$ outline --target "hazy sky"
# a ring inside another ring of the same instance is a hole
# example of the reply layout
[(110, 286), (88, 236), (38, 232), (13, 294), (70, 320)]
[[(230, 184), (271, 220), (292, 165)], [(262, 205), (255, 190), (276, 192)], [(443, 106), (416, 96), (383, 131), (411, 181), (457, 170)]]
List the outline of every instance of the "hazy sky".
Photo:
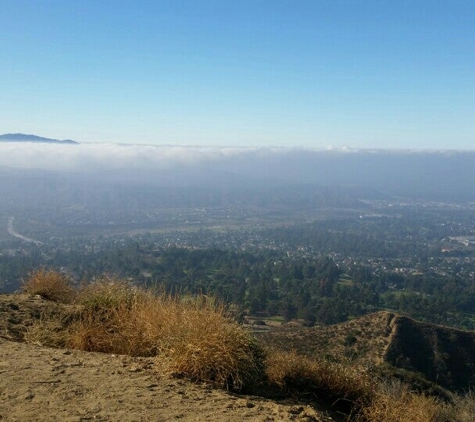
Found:
[(304, 146), (313, 147), (349, 145), (354, 148), (475, 148), (475, 1), (437, 1), (239, 0), (104, 1), (0, 0), (0, 133), (21, 132), (61, 139), (70, 138), (80, 141), (178, 145)]

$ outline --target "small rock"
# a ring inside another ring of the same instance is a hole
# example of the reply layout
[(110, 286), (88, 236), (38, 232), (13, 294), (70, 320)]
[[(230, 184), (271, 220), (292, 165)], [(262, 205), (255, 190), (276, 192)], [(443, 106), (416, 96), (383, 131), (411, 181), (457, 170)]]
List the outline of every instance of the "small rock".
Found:
[(35, 395), (32, 391), (28, 391), (24, 397), (25, 400), (32, 400), (35, 396)]
[(146, 387), (148, 389), (152, 389), (158, 387), (158, 384), (151, 384)]
[(293, 406), (289, 411), (289, 413), (294, 414), (299, 414), (305, 410), (306, 409), (302, 406)]

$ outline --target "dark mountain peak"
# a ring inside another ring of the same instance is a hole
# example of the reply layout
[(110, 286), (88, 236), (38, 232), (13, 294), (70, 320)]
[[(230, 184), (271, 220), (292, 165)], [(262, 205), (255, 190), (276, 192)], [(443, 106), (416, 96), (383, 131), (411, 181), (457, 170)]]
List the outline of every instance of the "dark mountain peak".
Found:
[(60, 140), (54, 139), (28, 134), (17, 133), (13, 134), (9, 133), (11, 134), (6, 134), (0, 135), (0, 142), (25, 142), (46, 143), (50, 143), (73, 144), (78, 144), (78, 142), (69, 139), (65, 140)]

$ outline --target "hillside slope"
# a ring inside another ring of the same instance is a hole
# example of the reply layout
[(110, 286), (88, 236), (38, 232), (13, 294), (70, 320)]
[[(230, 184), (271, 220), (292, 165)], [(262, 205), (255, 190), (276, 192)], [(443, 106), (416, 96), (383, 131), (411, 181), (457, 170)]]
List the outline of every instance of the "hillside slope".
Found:
[(398, 378), (423, 378), (431, 384), (456, 392), (466, 392), (475, 385), (475, 333), (421, 322), (402, 316), (387, 312), (377, 312), (341, 324), (308, 328), (289, 325), (261, 334), (260, 338), (271, 346), (287, 350), (295, 350), (310, 357), (325, 356), (330, 359), (350, 361), (354, 365), (369, 366), (377, 368), (384, 368), (384, 375), (398, 373)]
[(384, 360), (396, 367), (423, 374), (425, 378), (452, 391), (464, 392), (472, 388), (475, 384), (475, 333), (419, 322), (406, 317), (399, 316), (395, 318), (393, 335), (384, 355)]

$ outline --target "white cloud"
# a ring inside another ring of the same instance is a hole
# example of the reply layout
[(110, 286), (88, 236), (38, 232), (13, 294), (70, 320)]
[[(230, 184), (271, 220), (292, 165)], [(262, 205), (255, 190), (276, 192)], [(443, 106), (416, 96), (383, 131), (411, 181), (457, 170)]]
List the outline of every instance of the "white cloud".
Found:
[(111, 170), (130, 169), (161, 170), (176, 166), (197, 164), (224, 159), (243, 154), (251, 150), (246, 148), (189, 147), (179, 146), (160, 146), (84, 143), (80, 145), (31, 143), (0, 143), (0, 166), (29, 169), (35, 168), (40, 169), (70, 171), (95, 170)]
[[(249, 168), (247, 164), (254, 163), (255, 169), (267, 161), (271, 167), (284, 165), (291, 158), (293, 162), (302, 160), (311, 166), (314, 159), (334, 156), (335, 154), (346, 156), (378, 156), (382, 158), (389, 155), (427, 154), (454, 155), (456, 151), (418, 151), (363, 150), (351, 149), (347, 147), (340, 148), (330, 147), (325, 149), (271, 147), (262, 148), (252, 147), (215, 147), (130, 145), (107, 143), (83, 143), (75, 145), (63, 144), (31, 143), (32, 142), (18, 143), (0, 142), (0, 166), (5, 166), (22, 169), (40, 169), (78, 172), (99, 170), (104, 171), (134, 170), (155, 171), (168, 170), (196, 165), (220, 167), (221, 164)], [(273, 172), (279, 173), (278, 169), (273, 168)]]

